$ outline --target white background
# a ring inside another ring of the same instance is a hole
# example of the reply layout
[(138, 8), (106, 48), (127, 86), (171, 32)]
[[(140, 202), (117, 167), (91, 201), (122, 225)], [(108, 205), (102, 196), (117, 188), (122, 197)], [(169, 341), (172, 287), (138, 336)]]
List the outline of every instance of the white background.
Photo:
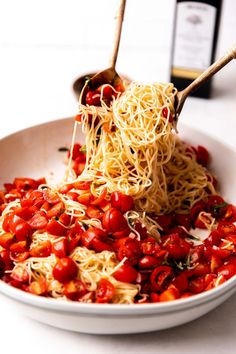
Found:
[[(81, 73), (107, 68), (113, 36), (115, 10), (117, 5), (117, 0), (20, 0), (0, 0), (0, 117), (1, 121), (0, 138), (17, 130), (49, 120), (75, 115), (77, 110), (77, 103), (71, 88), (73, 82)], [(191, 323), (174, 329), (148, 334), (120, 336), (95, 336), (66, 332), (30, 320), (18, 313), (16, 307), (10, 307), (4, 298), (0, 298), (0, 338), (1, 351), (6, 353), (63, 354), (67, 352), (71, 354), (85, 352), (89, 354), (148, 353), (176, 354), (195, 353), (234, 354), (236, 345), (236, 295), (209, 314)], [(121, 45), (116, 71), (126, 74), (136, 80), (151, 81), (165, 81), (169, 79), (170, 58), (175, 0), (127, 0), (127, 5)], [(212, 135), (236, 148), (235, 132), (236, 128), (236, 62), (232, 62), (215, 77), (212, 98), (208, 100), (193, 98), (188, 98), (181, 117), (182, 121)], [(232, 0), (224, 0), (221, 28), (217, 52), (217, 57), (225, 53), (228, 48), (236, 43), (236, 2)]]

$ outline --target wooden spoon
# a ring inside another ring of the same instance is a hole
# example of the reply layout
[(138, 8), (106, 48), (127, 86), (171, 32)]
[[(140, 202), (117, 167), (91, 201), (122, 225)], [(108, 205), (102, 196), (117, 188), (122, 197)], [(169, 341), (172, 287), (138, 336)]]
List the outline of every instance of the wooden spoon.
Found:
[(186, 99), (190, 94), (202, 85), (210, 78), (227, 64), (233, 59), (236, 59), (236, 46), (232, 48), (225, 54), (225, 55), (216, 61), (209, 67), (200, 75), (188, 86), (183, 90), (178, 92), (175, 99), (175, 122), (177, 123), (179, 116), (181, 112)]
[(120, 41), (123, 21), (124, 15), (125, 10), (126, 0), (120, 0), (119, 8), (118, 9), (116, 19), (116, 27), (114, 40), (114, 44), (112, 50), (110, 61), (110, 68), (106, 69), (95, 74), (88, 74), (84, 75), (76, 80), (73, 86), (74, 91), (78, 99), (80, 99), (81, 103), (85, 103), (85, 98), (86, 94), (90, 89), (94, 90), (103, 84), (109, 84), (113, 86), (119, 85), (123, 81), (117, 73), (115, 69), (119, 48)]

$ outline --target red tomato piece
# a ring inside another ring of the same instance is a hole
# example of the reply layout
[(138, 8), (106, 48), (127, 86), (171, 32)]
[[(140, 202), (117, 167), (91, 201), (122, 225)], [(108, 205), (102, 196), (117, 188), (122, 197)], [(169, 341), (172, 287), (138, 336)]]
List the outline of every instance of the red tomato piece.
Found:
[(77, 161), (77, 158), (74, 162), (73, 166), (73, 170), (74, 170), (77, 176), (81, 175), (85, 167), (86, 163), (84, 162)]
[(160, 300), (159, 294), (152, 292), (151, 291), (150, 298), (150, 299), (152, 303), (155, 302), (159, 302)]
[(10, 229), (13, 234), (15, 234), (17, 240), (19, 241), (23, 241), (30, 237), (31, 236), (33, 232), (32, 228), (26, 221), (19, 217), (15, 215), (14, 214), (12, 221), (12, 222), (10, 225)]
[(15, 242), (15, 235), (11, 233), (8, 232), (3, 234), (0, 237), (0, 246), (6, 249), (7, 250), (9, 250), (10, 246)]
[(14, 252), (10, 252), (10, 259), (15, 262), (22, 262), (28, 258), (29, 258), (30, 254), (28, 251), (27, 251), (20, 253), (16, 252), (16, 253)]
[(149, 237), (149, 238), (142, 242), (141, 245), (141, 249), (143, 254), (148, 255), (153, 255), (158, 251), (160, 251), (160, 248), (156, 241), (151, 237)]
[(28, 223), (33, 229), (37, 229), (38, 230), (46, 228), (47, 224), (48, 224), (48, 220), (43, 212), (37, 212), (28, 222)]
[(123, 214), (130, 210), (132, 210), (134, 207), (134, 201), (132, 197), (128, 195), (126, 195), (118, 191), (111, 193), (111, 206), (117, 209), (123, 213)]
[(44, 241), (38, 245), (31, 248), (30, 253), (31, 257), (46, 257), (50, 256), (51, 252), (51, 242), (49, 241)]
[(47, 283), (45, 278), (39, 279), (39, 280), (31, 282), (27, 289), (27, 291), (35, 295), (41, 296), (39, 295), (45, 295), (47, 292)]
[(64, 184), (66, 185), (61, 185), (63, 186), (59, 187), (59, 193), (64, 194), (68, 193), (73, 187), (73, 185), (71, 184)]
[(91, 193), (90, 192), (86, 193), (88, 192), (84, 193), (78, 196), (78, 193), (76, 197), (76, 198), (78, 202), (84, 205), (88, 206), (90, 205), (92, 200), (93, 200), (93, 197)]
[(10, 257), (10, 252), (7, 250), (2, 249), (0, 252), (0, 259), (2, 263), (3, 261), (4, 267), (3, 266), (2, 270), (7, 270), (12, 269), (13, 262), (12, 261)]
[(99, 92), (90, 90), (90, 91), (87, 92), (85, 99), (86, 104), (95, 106), (100, 106), (101, 104), (101, 97)]
[(173, 285), (170, 285), (167, 290), (164, 291), (160, 294), (159, 299), (160, 302), (172, 301), (177, 299), (180, 298), (180, 293), (178, 289)]
[(70, 282), (64, 284), (63, 292), (65, 296), (71, 300), (75, 301), (79, 299), (79, 298), (83, 296), (87, 293), (87, 289), (85, 284), (81, 280), (76, 279), (69, 281)]
[(36, 180), (29, 178), (15, 178), (13, 183), (16, 188), (16, 189), (26, 191), (32, 189), (37, 189), (38, 185), (39, 185)]
[(109, 281), (106, 279), (101, 278), (97, 285), (96, 296), (96, 302), (99, 303), (109, 303), (112, 299), (115, 293), (115, 288), (113, 284)]
[(212, 230), (210, 233), (210, 234), (207, 239), (208, 241), (211, 245), (215, 245), (218, 246), (221, 240), (222, 236), (222, 234), (217, 230)]
[(51, 219), (48, 223), (46, 227), (46, 231), (51, 234), (57, 236), (65, 236), (67, 231), (67, 228), (63, 225), (54, 219)]
[(234, 205), (230, 204), (229, 205), (225, 207), (224, 212), (225, 210), (225, 213), (223, 217), (223, 221), (224, 220), (232, 222), (235, 222), (236, 220), (236, 207)]
[(231, 255), (231, 251), (229, 250), (218, 247), (214, 246), (216, 247), (213, 247), (211, 253), (212, 251), (212, 254), (217, 256), (222, 259), (226, 259), (227, 258)]
[(210, 158), (208, 150), (203, 146), (199, 145), (197, 148), (197, 153), (196, 158), (197, 162), (205, 167), (207, 167), (207, 166), (209, 163)]
[(88, 206), (88, 208), (86, 210), (86, 215), (90, 218), (101, 219), (103, 216), (103, 212), (100, 211), (97, 207), (93, 206)]
[(224, 215), (227, 208), (227, 204), (225, 202), (223, 198), (218, 195), (212, 195), (208, 198), (207, 205), (209, 209), (209, 210), (214, 217), (220, 217)]
[(199, 276), (201, 277), (196, 277), (191, 279), (189, 282), (189, 290), (193, 293), (200, 293), (204, 291), (206, 287), (205, 276)]
[(107, 188), (104, 188), (99, 197), (98, 197), (93, 200), (91, 200), (91, 205), (100, 205), (103, 201), (105, 198), (107, 194)]
[(105, 212), (102, 219), (102, 224), (105, 230), (106, 230), (111, 233), (113, 233), (121, 231), (128, 228), (128, 224), (127, 221), (121, 212), (115, 208), (111, 208)]
[(188, 288), (188, 277), (186, 273), (182, 273), (177, 276), (176, 276), (172, 282), (172, 283), (181, 293), (187, 290)]
[(6, 232), (10, 232), (11, 228), (10, 228), (13, 221), (14, 214), (12, 213), (13, 214), (8, 214), (4, 217), (2, 225), (3, 230)]
[(157, 258), (151, 255), (147, 255), (145, 256), (140, 259), (138, 264), (140, 269), (149, 269), (157, 267), (160, 263), (160, 260)]
[(25, 268), (24, 268), (21, 266), (17, 266), (12, 270), (11, 274), (11, 278), (19, 282), (24, 283), (28, 282), (29, 280), (29, 275)]
[(76, 235), (72, 237), (70, 236), (68, 236), (68, 242), (69, 240), (68, 247), (68, 254), (70, 254), (79, 244), (80, 243), (81, 235), (77, 234)]
[(100, 94), (101, 92), (103, 96), (103, 98), (110, 99), (111, 99), (114, 94), (114, 90), (113, 87), (107, 84), (105, 84), (100, 86), (99, 86), (97, 90)]
[(30, 207), (19, 207), (14, 210), (14, 214), (18, 216), (26, 221), (28, 221), (33, 215), (37, 209), (38, 208)]
[(83, 181), (78, 181), (73, 183), (73, 187), (78, 190), (90, 190), (91, 182)]
[(236, 234), (236, 226), (232, 223), (228, 221), (220, 221), (217, 227), (217, 229), (222, 235), (223, 236), (230, 234)]
[(59, 222), (66, 226), (68, 226), (72, 223), (72, 219), (73, 219), (69, 214), (63, 213), (59, 216)]
[(162, 290), (166, 283), (168, 283), (171, 278), (173, 275), (173, 271), (171, 267), (162, 265), (155, 268), (152, 272), (150, 278), (150, 282), (154, 292)]
[(234, 264), (226, 264), (224, 265), (223, 265), (218, 269), (218, 273), (216, 274), (224, 276), (227, 280), (228, 279), (235, 275), (236, 273), (236, 265)]
[(117, 239), (126, 237), (127, 236), (130, 234), (130, 229), (128, 226), (127, 228), (120, 231), (115, 232), (114, 231), (112, 235), (113, 237), (113, 238)]
[(173, 115), (167, 107), (165, 107), (162, 109), (162, 113), (163, 117), (167, 119), (168, 117), (169, 122), (172, 123), (174, 119), (174, 116)]
[(55, 204), (61, 201), (59, 196), (57, 192), (49, 188), (43, 190), (43, 196), (46, 201), (51, 204)]
[(179, 214), (175, 214), (174, 217), (175, 222), (178, 226), (182, 226), (186, 228), (188, 231), (191, 227), (191, 218), (190, 214), (185, 214), (177, 213)]
[(201, 211), (206, 211), (207, 207), (206, 203), (203, 201), (199, 201), (195, 203), (192, 207), (190, 211), (190, 215), (193, 222), (194, 221), (196, 220), (198, 216)]
[(167, 232), (171, 227), (173, 222), (173, 215), (171, 214), (164, 214), (162, 215), (158, 215), (155, 219), (160, 226), (162, 228), (163, 232)]
[(46, 215), (48, 219), (61, 215), (64, 212), (65, 208), (64, 203), (60, 201), (61, 202), (59, 202), (55, 204), (48, 210)]
[(136, 265), (139, 262), (141, 255), (140, 243), (136, 240), (134, 239), (126, 238), (125, 242), (119, 247), (118, 252), (118, 259), (121, 260), (126, 257), (127, 258), (126, 263), (128, 263), (132, 265)]
[(94, 227), (90, 227), (88, 230), (81, 235), (81, 241), (82, 245), (88, 248), (90, 248), (92, 240), (96, 238), (97, 239), (101, 241), (105, 241), (106, 240), (108, 235), (107, 234), (106, 232), (100, 229)]
[(91, 242), (91, 249), (92, 249), (97, 252), (101, 252), (107, 250), (107, 251), (111, 251), (113, 250), (111, 246), (107, 243), (102, 241), (97, 238), (93, 238)]
[(199, 276), (204, 275), (210, 273), (211, 269), (210, 271), (210, 265), (207, 263), (198, 263), (193, 270), (193, 275), (195, 276)]
[(210, 269), (211, 273), (215, 273), (218, 268), (223, 264), (223, 262), (220, 257), (216, 255), (212, 255), (211, 258), (210, 265)]
[(52, 243), (52, 251), (57, 257), (62, 258), (66, 257), (68, 252), (68, 240), (65, 238), (61, 238)]
[(165, 249), (168, 251), (170, 257), (177, 260), (181, 259), (185, 257), (189, 254), (191, 247), (191, 246), (188, 242), (183, 239), (177, 234), (170, 234), (163, 240)]
[(77, 277), (78, 269), (77, 265), (76, 264), (71, 257), (65, 257), (59, 259), (53, 269), (53, 277), (57, 280), (62, 283), (65, 283)]
[(10, 245), (10, 251), (16, 254), (22, 253), (26, 251), (27, 249), (27, 242), (25, 241), (20, 241), (16, 242)]
[(119, 281), (123, 282), (132, 283), (136, 281), (138, 274), (137, 270), (135, 268), (128, 264), (122, 264), (113, 274), (114, 278)]
[[(76, 160), (78, 157), (83, 163), (86, 159), (86, 154), (81, 151), (81, 147), (82, 147), (79, 143), (75, 143), (73, 146), (72, 151), (72, 160)], [(68, 154), (70, 157), (70, 150)]]

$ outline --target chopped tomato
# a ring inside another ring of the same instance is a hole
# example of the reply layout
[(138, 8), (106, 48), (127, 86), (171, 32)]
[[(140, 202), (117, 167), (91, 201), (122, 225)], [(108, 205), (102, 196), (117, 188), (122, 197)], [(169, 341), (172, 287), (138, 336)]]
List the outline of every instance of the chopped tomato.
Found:
[(29, 281), (29, 275), (25, 268), (19, 265), (15, 267), (11, 273), (11, 278), (19, 282), (25, 283)]
[(107, 234), (106, 232), (100, 229), (94, 227), (90, 227), (88, 230), (81, 235), (81, 241), (82, 245), (88, 248), (90, 248), (92, 240), (96, 238), (97, 239), (101, 241), (105, 241), (106, 240), (108, 235)]
[(36, 281), (32, 281), (28, 287), (27, 290), (31, 293), (37, 295), (45, 295), (47, 292), (47, 283), (45, 278), (43, 277), (42, 277)]
[(126, 263), (128, 263), (131, 265), (135, 265), (139, 262), (141, 255), (140, 243), (136, 240), (134, 239), (126, 238), (123, 244), (121, 244), (118, 250), (118, 258), (119, 260), (123, 260), (123, 258), (127, 258)]
[(51, 252), (51, 242), (49, 241), (45, 241), (36, 246), (32, 247), (30, 251), (30, 255), (33, 257), (46, 257), (50, 256)]
[(8, 233), (2, 233), (4, 234), (0, 235), (0, 246), (8, 250), (9, 250), (9, 249), (13, 242), (15, 242), (15, 235), (11, 233), (7, 232)]
[(64, 212), (65, 208), (64, 203), (60, 201), (61, 202), (58, 202), (51, 207), (47, 212), (46, 216), (50, 219), (50, 218), (55, 217), (60, 215)]
[(103, 216), (103, 212), (100, 211), (97, 207), (93, 206), (89, 206), (86, 210), (86, 215), (90, 218), (101, 219)]
[(100, 203), (102, 203), (105, 198), (107, 194), (107, 188), (104, 188), (100, 195), (100, 196), (95, 199), (91, 201), (91, 205), (100, 205)]
[(15, 234), (17, 240), (19, 241), (23, 241), (25, 240), (32, 235), (33, 231), (31, 226), (23, 219), (15, 215), (14, 215), (12, 219), (12, 221), (10, 225), (10, 231), (14, 234)]
[(35, 214), (28, 222), (28, 223), (33, 229), (37, 229), (38, 230), (46, 228), (47, 224), (48, 224), (48, 220), (45, 215), (44, 213), (39, 211), (40, 212), (35, 213)]
[(146, 255), (140, 259), (138, 264), (140, 269), (149, 269), (154, 268), (160, 264), (160, 260), (157, 258), (151, 255)]
[(43, 193), (44, 198), (48, 203), (52, 204), (55, 204), (59, 202), (60, 202), (60, 198), (57, 192), (49, 188), (45, 189), (44, 188)]
[(77, 265), (76, 264), (71, 257), (64, 257), (59, 259), (53, 269), (53, 275), (55, 279), (62, 283), (65, 283), (75, 278), (76, 278), (78, 271)]
[(27, 242), (25, 241), (19, 241), (17, 242), (16, 242), (10, 245), (10, 251), (16, 254), (22, 253), (26, 251), (28, 247), (27, 246)]
[(150, 278), (150, 282), (152, 287), (154, 291), (158, 291), (162, 290), (164, 285), (168, 282), (169, 284), (170, 279), (173, 275), (173, 271), (171, 267), (169, 266), (162, 265), (155, 268), (152, 272)]
[(66, 257), (68, 252), (68, 240), (64, 237), (62, 238), (61, 238), (52, 243), (52, 251), (57, 257), (62, 258)]
[(69, 282), (64, 284), (63, 292), (65, 296), (71, 300), (77, 300), (81, 297), (85, 295), (87, 293), (87, 289), (85, 283), (80, 280), (76, 279), (70, 281)]
[(178, 260), (187, 256), (189, 253), (191, 246), (188, 242), (183, 239), (177, 234), (171, 234), (167, 236), (166, 236), (164, 240), (163, 239), (164, 245), (164, 246), (168, 252), (170, 257), (174, 259)]
[(46, 227), (46, 231), (51, 234), (57, 236), (65, 236), (67, 231), (67, 228), (63, 225), (54, 219), (51, 219), (48, 223)]
[(109, 303), (112, 299), (115, 294), (115, 288), (113, 284), (109, 281), (107, 279), (103, 279), (102, 277), (98, 283), (96, 293), (96, 302), (99, 303)]
[(117, 269), (113, 275), (116, 280), (123, 282), (132, 283), (136, 281), (138, 274), (137, 270), (132, 266), (128, 264), (123, 264)]
[(173, 285), (170, 285), (167, 290), (164, 291), (160, 294), (159, 299), (160, 302), (169, 301), (171, 301), (180, 298), (180, 293), (178, 289)]
[(104, 228), (109, 232), (113, 233), (121, 231), (128, 228), (127, 220), (125, 218), (121, 212), (115, 208), (111, 208), (105, 212), (102, 219), (102, 223)]
[(118, 191), (111, 193), (111, 206), (121, 211), (123, 214), (130, 210), (132, 210), (134, 206), (134, 201), (132, 197), (128, 195), (126, 195)]

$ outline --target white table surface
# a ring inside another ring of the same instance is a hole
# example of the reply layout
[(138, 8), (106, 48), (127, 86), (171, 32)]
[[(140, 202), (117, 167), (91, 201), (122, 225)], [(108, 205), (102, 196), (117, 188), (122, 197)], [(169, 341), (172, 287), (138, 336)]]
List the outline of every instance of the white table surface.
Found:
[[(77, 103), (71, 89), (74, 79), (82, 73), (104, 68), (108, 66), (109, 51), (113, 35), (113, 18), (117, 0), (85, 0), (42, 0), (37, 2), (28, 0), (0, 1), (0, 115), (1, 123), (0, 134), (1, 138), (20, 129), (43, 122), (76, 114)], [(0, 338), (1, 352), (7, 353), (62, 354), (67, 352), (71, 354), (85, 352), (89, 354), (148, 353), (176, 354), (195, 353), (232, 354), (236, 352), (236, 295), (215, 310), (194, 322), (172, 329), (154, 333), (120, 336), (102, 336), (73, 333), (54, 328), (32, 321), (18, 313), (16, 307), (11, 307), (0, 297)], [(128, 0), (125, 22), (117, 70), (137, 80), (150, 81), (163, 81), (168, 80), (173, 17), (175, 0)], [(210, 100), (188, 98), (181, 117), (182, 121), (220, 139), (236, 148), (236, 63), (232, 62), (215, 77), (213, 94)], [(232, 0), (224, 0), (224, 7), (217, 56), (221, 55), (231, 46), (236, 43), (236, 2)]]

